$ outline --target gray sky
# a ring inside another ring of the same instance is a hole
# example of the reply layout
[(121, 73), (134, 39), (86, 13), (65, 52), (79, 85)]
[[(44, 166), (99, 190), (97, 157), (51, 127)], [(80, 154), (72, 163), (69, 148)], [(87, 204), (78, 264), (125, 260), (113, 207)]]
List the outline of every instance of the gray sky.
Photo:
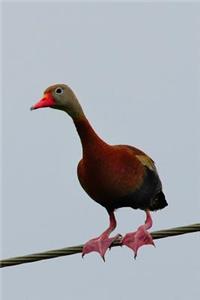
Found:
[[(118, 3), (38, 3), (3, 3), (3, 12), (3, 214), (2, 254), (3, 258), (79, 244), (100, 234), (107, 227), (108, 217), (105, 209), (92, 201), (81, 188), (76, 177), (76, 167), (82, 153), (78, 136), (69, 117), (60, 111), (46, 109), (30, 112), (29, 107), (41, 98), (44, 89), (53, 83), (61, 82), (69, 84), (77, 95), (89, 119), (100, 136), (112, 144), (124, 143), (140, 147), (156, 161), (169, 205), (166, 209), (153, 214), (155, 230), (199, 222), (200, 197), (199, 186), (200, 149), (199, 138), (199, 19), (200, 4)], [(156, 241), (156, 248), (146, 247), (140, 249), (138, 259), (134, 261), (132, 252), (127, 248), (116, 248), (107, 253), (105, 264), (95, 252), (83, 259), (78, 255), (2, 269), (3, 300), (17, 299), (24, 300), (82, 299), (115, 300), (128, 299), (197, 300), (200, 296), (200, 284), (199, 237), (196, 233), (183, 236)], [(116, 232), (124, 233), (135, 230), (144, 220), (144, 212), (127, 209), (117, 210), (118, 227)]]

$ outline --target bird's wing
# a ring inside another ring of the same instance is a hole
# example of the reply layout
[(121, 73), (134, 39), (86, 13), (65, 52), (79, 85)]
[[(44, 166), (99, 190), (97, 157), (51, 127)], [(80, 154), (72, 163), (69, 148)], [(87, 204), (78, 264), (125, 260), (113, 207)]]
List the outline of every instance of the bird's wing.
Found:
[(125, 145), (125, 147), (132, 151), (134, 156), (140, 161), (142, 165), (146, 167), (150, 170), (156, 172), (157, 172), (156, 167), (154, 162), (149, 156), (139, 149), (138, 149), (135, 147), (127, 145)]
[(145, 154), (138, 154), (140, 155), (135, 155), (138, 160), (142, 163), (142, 165), (155, 172), (156, 170), (155, 164), (153, 160), (148, 156)]

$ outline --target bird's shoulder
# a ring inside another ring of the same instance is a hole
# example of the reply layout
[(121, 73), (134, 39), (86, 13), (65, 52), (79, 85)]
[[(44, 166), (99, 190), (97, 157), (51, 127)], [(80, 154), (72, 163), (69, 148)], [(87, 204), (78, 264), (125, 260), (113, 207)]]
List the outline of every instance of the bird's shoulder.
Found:
[(133, 146), (127, 145), (112, 145), (112, 151), (108, 152), (105, 156), (102, 153), (102, 159), (97, 160), (96, 161), (94, 157), (90, 157), (90, 160), (86, 160), (83, 158), (80, 160), (77, 167), (78, 174), (79, 178), (84, 177), (90, 170), (93, 174), (93, 171), (98, 169), (109, 171), (109, 167), (113, 172), (113, 168), (117, 170), (114, 170), (117, 172), (124, 169), (126, 165), (128, 170), (134, 166), (139, 173), (143, 174), (146, 168), (153, 172), (157, 173), (155, 164), (153, 160), (145, 153), (141, 150)]
[(156, 170), (155, 161), (154, 163), (153, 159), (144, 152), (141, 150), (133, 146), (127, 145), (116, 145), (115, 147), (120, 150), (120, 149), (128, 153), (129, 153), (130, 156), (132, 156), (138, 161), (145, 167), (146, 167), (150, 170), (155, 172)]

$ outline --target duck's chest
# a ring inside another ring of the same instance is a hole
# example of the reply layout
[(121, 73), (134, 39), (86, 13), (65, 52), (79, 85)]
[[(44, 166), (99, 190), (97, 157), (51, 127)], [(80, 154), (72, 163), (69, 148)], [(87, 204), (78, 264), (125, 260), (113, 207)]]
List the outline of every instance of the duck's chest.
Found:
[(140, 185), (144, 171), (137, 159), (133, 156), (127, 155), (127, 153), (121, 153), (113, 152), (106, 155), (96, 156), (81, 160), (78, 166), (78, 177), (81, 185), (91, 198), (103, 205), (108, 201), (115, 199), (127, 194), (130, 191), (134, 189), (134, 186)]

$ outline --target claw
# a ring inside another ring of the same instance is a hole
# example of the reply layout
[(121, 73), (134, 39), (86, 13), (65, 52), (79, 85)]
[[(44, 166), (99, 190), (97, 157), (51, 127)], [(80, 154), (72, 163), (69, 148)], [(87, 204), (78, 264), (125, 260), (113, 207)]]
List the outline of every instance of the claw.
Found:
[(151, 245), (155, 246), (154, 242), (151, 235), (147, 230), (148, 229), (152, 226), (152, 221), (151, 219), (150, 214), (148, 211), (146, 212), (147, 216), (145, 224), (140, 226), (137, 230), (136, 232), (127, 233), (124, 237), (122, 241), (122, 245), (125, 245), (134, 251), (134, 257), (136, 260), (138, 249), (144, 245)]
[(125, 245), (134, 251), (134, 257), (136, 260), (138, 249), (144, 245), (154, 245), (153, 239), (152, 238), (149, 232), (142, 226), (140, 226), (136, 232), (134, 232), (126, 234), (122, 241), (122, 244)]
[(117, 236), (111, 238), (107, 237), (101, 236), (97, 238), (92, 239), (86, 243), (83, 247), (82, 257), (84, 257), (84, 255), (89, 253), (92, 252), (98, 252), (104, 261), (105, 261), (105, 254), (106, 252), (111, 246), (114, 241), (119, 238), (118, 234)]

